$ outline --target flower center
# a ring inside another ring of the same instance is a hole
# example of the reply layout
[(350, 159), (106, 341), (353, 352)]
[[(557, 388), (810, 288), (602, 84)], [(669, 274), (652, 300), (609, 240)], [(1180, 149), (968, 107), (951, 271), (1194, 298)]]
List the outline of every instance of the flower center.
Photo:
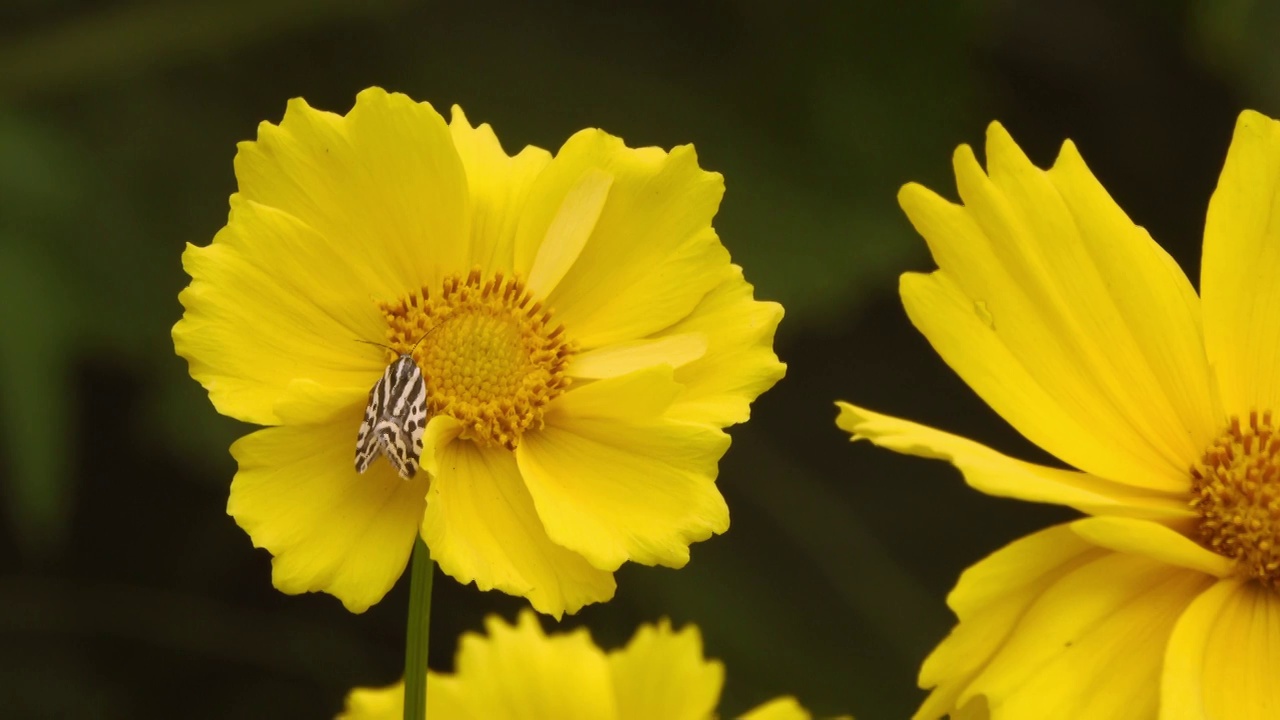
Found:
[(378, 303), (389, 325), (389, 345), (400, 353), (409, 352), (414, 345), (413, 358), (423, 373), (427, 389), (427, 408), (430, 415), (447, 414), (462, 423), (462, 437), (487, 445), (501, 445), (514, 450), (526, 428), (541, 428), (544, 407), (567, 388), (569, 381), (564, 372), (573, 351), (560, 325), (550, 326), (551, 313), (527, 291), (519, 278), (505, 278), (500, 271), (484, 282), (477, 268), (464, 279), (447, 275), (439, 292), (433, 295), (426, 286), (395, 301)]
[(1232, 416), (1228, 428), (1208, 449), (1199, 463), (1192, 468), (1192, 507), (1200, 514), (1199, 531), (1202, 543), (1211, 550), (1237, 561), (1242, 572), (1273, 588), (1280, 588), (1280, 435), (1273, 426), (1271, 414), (1268, 410), (1259, 417), (1257, 412), (1250, 413), (1247, 427), (1242, 427), (1240, 417)]

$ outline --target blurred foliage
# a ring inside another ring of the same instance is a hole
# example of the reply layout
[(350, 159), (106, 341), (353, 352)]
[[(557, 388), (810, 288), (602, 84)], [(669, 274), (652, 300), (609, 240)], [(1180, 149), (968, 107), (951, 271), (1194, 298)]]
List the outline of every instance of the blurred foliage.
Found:
[[(378, 84), (492, 124), (509, 151), (531, 143), (552, 149), (580, 127), (600, 126), (636, 145), (696, 144), (702, 166), (725, 173), (728, 190), (716, 227), (759, 295), (787, 307), (779, 347), (790, 376), (758, 404), (722, 466), (721, 483), (735, 515), (733, 531), (696, 547), (692, 564), (678, 572), (628, 566), (619, 574), (619, 599), (574, 617), (608, 646), (626, 641), (637, 623), (665, 615), (702, 626), (709, 651), (728, 665), (727, 714), (777, 694), (792, 692), (818, 711), (901, 718), (920, 699), (913, 680), (920, 661), (952, 621), (942, 597), (960, 569), (1010, 539), (1061, 514), (976, 496), (946, 468), (849, 445), (834, 427), (831, 401), (840, 396), (967, 434), (1032, 459), (1042, 459), (952, 377), (905, 321), (895, 299), (898, 272), (929, 267), (926, 253), (893, 201), (898, 186), (915, 179), (950, 195), (949, 153), (1000, 116), (1039, 163), (1070, 135), (1118, 200), (1194, 274), (1200, 221), (1240, 101), (1274, 115), (1280, 105), (1276, 7), (1263, 2), (1038, 2), (816, 3), (720, 2), (467, 4), (274, 0), (212, 2), (24, 0), (0, 7), (0, 448), (8, 565), (0, 582), (0, 704), (27, 716), (167, 717), (195, 691), (204, 701), (195, 717), (307, 717), (332, 715), (349, 685), (386, 683), (398, 677), (405, 600), (403, 586), (363, 617), (349, 616), (329, 597), (284, 598), (269, 587), (268, 561), (223, 513), (233, 467), (226, 447), (248, 428), (217, 415), (172, 350), (184, 242), (205, 244), (225, 220), (235, 142), (253, 137), (261, 120), (278, 121), (290, 96), (343, 113), (361, 88)], [(457, 635), (494, 609), (511, 617), (518, 601), (438, 581), (432, 665), (449, 668)]]

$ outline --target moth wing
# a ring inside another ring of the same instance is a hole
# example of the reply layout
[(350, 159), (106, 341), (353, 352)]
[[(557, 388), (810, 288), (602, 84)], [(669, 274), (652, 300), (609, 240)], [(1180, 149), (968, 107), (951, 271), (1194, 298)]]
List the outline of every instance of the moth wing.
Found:
[(398, 388), (397, 401), (393, 404), (396, 435), (391, 445), (395, 448), (396, 458), (392, 461), (401, 477), (407, 480), (414, 477), (419, 467), (423, 444), (423, 436), (427, 418), (426, 405), (427, 391), (424, 376), (410, 357), (404, 356), (398, 369)]
[(425, 427), (428, 420), (425, 402), (425, 393), (422, 393), (416, 402), (412, 403), (409, 409), (404, 428), (406, 444), (410, 451), (407, 458), (408, 475), (402, 472), (401, 475), (407, 479), (412, 478), (418, 469), (423, 448), (423, 442)]
[(379, 454), (385, 455), (401, 478), (412, 479), (417, 471), (423, 446), (423, 436), (426, 420), (426, 389), (424, 379), (415, 362), (405, 354), (389, 365), (383, 376), (370, 391), (370, 397), (357, 439), (356, 470), (362, 474)]
[(363, 419), (358, 430), (355, 455), (355, 468), (358, 473), (364, 473), (379, 453), (379, 444), (374, 429), (377, 416), (381, 414), (381, 410), (378, 404), (379, 388), (386, 379), (378, 381), (370, 392), (370, 398), (365, 410)]
[(419, 454), (413, 452), (413, 439), (411, 434), (393, 418), (378, 424), (376, 432), (377, 436), (377, 446), (396, 470), (400, 477), (407, 480), (413, 478), (417, 471)]

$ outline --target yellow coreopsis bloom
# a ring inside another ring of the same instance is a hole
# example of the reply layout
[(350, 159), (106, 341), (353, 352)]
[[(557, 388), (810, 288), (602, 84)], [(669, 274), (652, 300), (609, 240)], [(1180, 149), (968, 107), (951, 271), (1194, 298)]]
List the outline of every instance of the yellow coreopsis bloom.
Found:
[(1206, 220), (1199, 296), (1171, 258), (1113, 202), (1068, 141), (1050, 171), (1035, 168), (998, 123), (988, 130), (986, 173), (967, 146), (956, 151), (954, 165), (962, 205), (955, 205), (915, 184), (902, 188), (899, 202), (928, 244), (939, 269), (931, 274), (904, 274), (900, 288), (906, 311), (944, 360), (1018, 431), (1077, 471), (1024, 463), (959, 437), (842, 403), (838, 424), (854, 436), (897, 451), (951, 461), (973, 487), (990, 494), (1070, 506), (1089, 516), (1018, 540), (967, 570), (948, 599), (960, 622), (923, 665), (919, 684), (934, 689), (915, 717), (1244, 719), (1280, 717), (1280, 405), (1280, 124), (1253, 111), (1241, 114)]
[[(613, 596), (613, 572), (625, 561), (681, 567), (689, 558), (689, 545), (728, 528), (728, 511), (715, 483), (718, 461), (730, 442), (722, 427), (748, 419), (749, 403), (784, 374), (771, 343), (782, 309), (757, 300), (710, 225), (723, 192), (722, 177), (699, 168), (693, 147), (632, 149), (600, 130), (579, 131), (554, 156), (534, 147), (508, 157), (487, 125), (472, 126), (457, 107), (449, 124), (427, 104), (374, 88), (361, 93), (347, 116), (314, 110), (301, 100), (291, 101), (280, 125), (261, 123), (257, 140), (241, 143), (234, 163), (238, 185), (227, 224), (207, 247), (188, 246), (182, 260), (193, 281), (179, 296), (186, 312), (173, 331), (176, 347), (221, 413), (265, 427), (232, 446), (238, 466), (227, 510), (258, 546), (273, 554), (273, 583), (284, 592), (328, 591), (357, 613), (380, 600), (401, 574), (419, 532), (442, 570), (459, 580), (528, 597), (535, 609), (558, 615)], [(399, 353), (410, 353), (425, 382), (426, 433), (418, 424), (422, 471), (404, 480), (388, 460), (378, 456), (363, 475), (355, 469), (356, 438), (372, 388)]]
[[(586, 629), (545, 636), (533, 613), (525, 611), (513, 626), (494, 615), (486, 620), (487, 636), (468, 633), (462, 637), (456, 659), (456, 674), (427, 673), (427, 718), (444, 720), (479, 719), (527, 720), (709, 720), (714, 717), (724, 680), (724, 666), (718, 661), (704, 659), (700, 632), (692, 625), (675, 632), (667, 621), (641, 627), (626, 647), (606, 653), (594, 644)], [(357, 688), (350, 693), (340, 720), (393, 720), (403, 717), (404, 683), (382, 688)], [(743, 720), (807, 720), (811, 717), (793, 697), (781, 697), (762, 705), (742, 716)]]

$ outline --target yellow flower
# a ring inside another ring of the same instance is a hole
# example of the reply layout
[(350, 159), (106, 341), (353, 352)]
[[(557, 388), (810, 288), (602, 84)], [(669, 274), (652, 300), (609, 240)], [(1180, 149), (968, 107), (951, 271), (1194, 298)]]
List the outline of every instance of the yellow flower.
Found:
[[(757, 301), (710, 225), (723, 192), (722, 176), (699, 169), (693, 147), (631, 149), (599, 129), (575, 133), (555, 156), (534, 147), (508, 157), (487, 125), (472, 127), (457, 107), (449, 124), (427, 104), (374, 88), (361, 93), (346, 117), (315, 110), (299, 99), (290, 102), (281, 125), (260, 124), (257, 140), (239, 144), (229, 222), (207, 247), (188, 246), (182, 260), (193, 281), (179, 296), (186, 312), (173, 331), (175, 345), (219, 412), (264, 427), (232, 445), (238, 467), (227, 509), (255, 544), (271, 552), (274, 586), (287, 593), (328, 591), (357, 613), (380, 600), (401, 574), (419, 531), (441, 569), (458, 580), (526, 597), (537, 610), (558, 615), (613, 596), (615, 570), (625, 561), (681, 568), (693, 543), (728, 529), (728, 511), (715, 483), (718, 462), (730, 442), (722, 427), (748, 419), (749, 403), (784, 374), (771, 346), (781, 307)], [(425, 378), (429, 417), (419, 472), (407, 481), (382, 457), (362, 475), (354, 469), (356, 438), (371, 389), (397, 354), (410, 351)], [(356, 340), (386, 343), (394, 353)]]
[[(524, 610), (514, 626), (493, 615), (485, 621), (489, 637), (468, 633), (462, 637), (456, 659), (456, 675), (427, 673), (427, 717), (433, 720), (467, 719), (592, 720), (694, 720), (714, 718), (724, 679), (724, 667), (719, 661), (704, 659), (700, 634), (692, 625), (675, 632), (667, 621), (642, 626), (625, 648), (606, 653), (596, 646), (585, 628), (550, 636), (544, 634), (534, 614)], [(357, 688), (349, 694), (340, 720), (391, 720), (403, 717), (404, 682), (383, 688)], [(743, 715), (743, 720), (806, 720), (811, 717), (794, 698), (782, 696)]]
[(925, 662), (918, 680), (933, 691), (915, 717), (1226, 719), (1280, 718), (1280, 434), (1280, 145), (1280, 124), (1253, 111), (1241, 114), (1205, 224), (1200, 298), (1173, 260), (1113, 202), (1068, 141), (1050, 171), (1035, 168), (998, 123), (988, 129), (986, 173), (967, 146), (956, 151), (954, 165), (962, 207), (911, 183), (901, 190), (899, 202), (927, 243), (940, 269), (930, 274), (905, 273), (899, 287), (908, 316), (946, 362), (993, 408), (1026, 437), (1078, 471), (1024, 463), (957, 436), (840, 403), (839, 427), (895, 451), (951, 461), (973, 487), (989, 494), (1074, 507), (1088, 516), (1018, 540), (967, 570), (947, 600), (959, 623)]

